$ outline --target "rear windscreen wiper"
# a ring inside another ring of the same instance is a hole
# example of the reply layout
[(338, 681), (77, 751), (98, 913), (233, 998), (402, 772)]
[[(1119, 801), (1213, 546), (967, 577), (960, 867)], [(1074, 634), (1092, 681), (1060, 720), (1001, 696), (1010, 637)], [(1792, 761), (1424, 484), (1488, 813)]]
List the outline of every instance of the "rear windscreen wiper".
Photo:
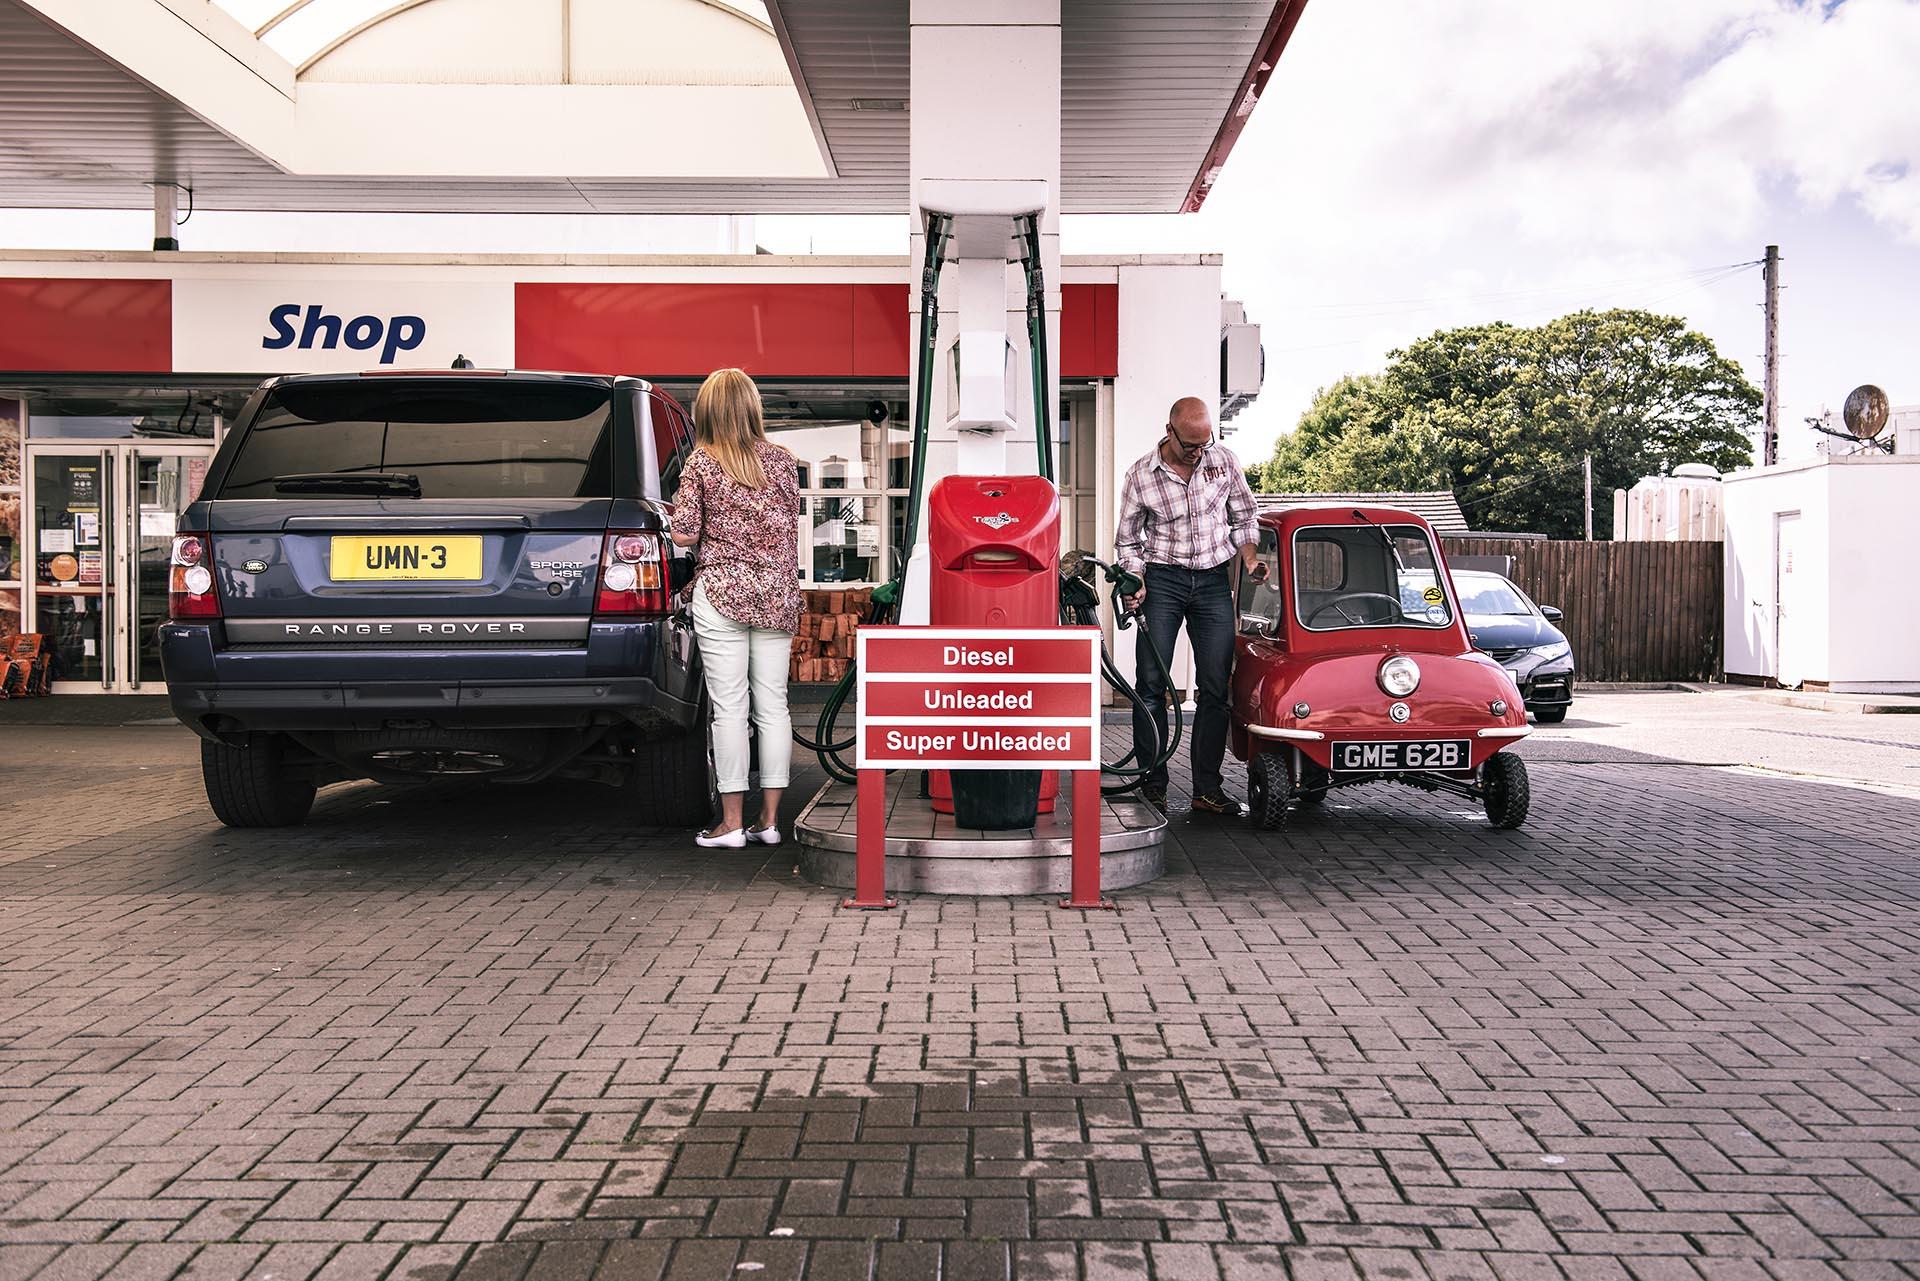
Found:
[(391, 495), (418, 498), (422, 494), (418, 475), (398, 472), (324, 472), (289, 474), (276, 477), (272, 483), (277, 492), (283, 493)]

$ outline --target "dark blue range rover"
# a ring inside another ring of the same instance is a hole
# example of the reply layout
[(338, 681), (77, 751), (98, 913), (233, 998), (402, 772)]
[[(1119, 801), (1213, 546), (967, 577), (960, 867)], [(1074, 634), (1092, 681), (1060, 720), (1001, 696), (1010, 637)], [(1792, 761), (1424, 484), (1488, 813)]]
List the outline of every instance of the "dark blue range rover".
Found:
[(161, 627), (161, 657), (174, 713), (202, 736), (204, 786), (217, 817), (232, 827), (301, 822), (319, 785), (349, 777), (404, 783), (452, 774), (523, 783), (561, 775), (628, 787), (637, 823), (692, 825), (709, 817), (705, 715), (692, 629), (677, 590), (691, 569), (664, 534), (667, 509), (692, 433), (686, 413), (666, 394), (639, 379), (477, 370), (285, 377), (264, 384), (246, 404), (212, 462), (200, 498), (183, 512), (171, 562), (170, 620)]

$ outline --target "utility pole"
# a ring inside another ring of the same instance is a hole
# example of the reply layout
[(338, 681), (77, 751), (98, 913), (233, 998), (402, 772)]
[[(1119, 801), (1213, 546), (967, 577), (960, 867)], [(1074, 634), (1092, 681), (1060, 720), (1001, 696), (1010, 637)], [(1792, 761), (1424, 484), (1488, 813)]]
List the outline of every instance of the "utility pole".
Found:
[(1592, 455), (1589, 453), (1584, 456), (1583, 468), (1584, 476), (1584, 512), (1585, 540), (1589, 542), (1593, 541)]
[(1779, 407), (1778, 364), (1779, 354), (1778, 345), (1779, 249), (1778, 245), (1767, 245), (1763, 260), (1765, 336), (1763, 381), (1764, 413), (1762, 466), (1770, 466), (1778, 461), (1778, 415)]

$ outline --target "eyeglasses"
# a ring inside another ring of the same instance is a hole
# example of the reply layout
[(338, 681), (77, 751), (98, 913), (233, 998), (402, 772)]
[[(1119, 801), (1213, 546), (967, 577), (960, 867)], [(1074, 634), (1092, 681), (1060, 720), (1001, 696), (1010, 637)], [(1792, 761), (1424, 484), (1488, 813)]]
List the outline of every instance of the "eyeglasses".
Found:
[(1214, 442), (1211, 432), (1207, 438), (1197, 443), (1192, 443), (1182, 440), (1170, 423), (1166, 429), (1167, 434), (1178, 451), (1184, 456), (1194, 456), (1208, 448)]

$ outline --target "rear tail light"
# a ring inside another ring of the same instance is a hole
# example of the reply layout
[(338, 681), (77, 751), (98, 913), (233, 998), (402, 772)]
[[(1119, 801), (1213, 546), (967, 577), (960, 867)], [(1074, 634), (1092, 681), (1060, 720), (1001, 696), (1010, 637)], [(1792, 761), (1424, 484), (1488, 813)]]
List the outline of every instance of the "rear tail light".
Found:
[(638, 531), (609, 531), (604, 539), (595, 609), (596, 614), (636, 615), (641, 614), (663, 615), (670, 611), (671, 603), (665, 555), (658, 534)]
[(202, 533), (186, 533), (175, 536), (172, 542), (169, 572), (169, 612), (172, 620), (221, 617), (221, 607), (213, 574), (210, 537)]

